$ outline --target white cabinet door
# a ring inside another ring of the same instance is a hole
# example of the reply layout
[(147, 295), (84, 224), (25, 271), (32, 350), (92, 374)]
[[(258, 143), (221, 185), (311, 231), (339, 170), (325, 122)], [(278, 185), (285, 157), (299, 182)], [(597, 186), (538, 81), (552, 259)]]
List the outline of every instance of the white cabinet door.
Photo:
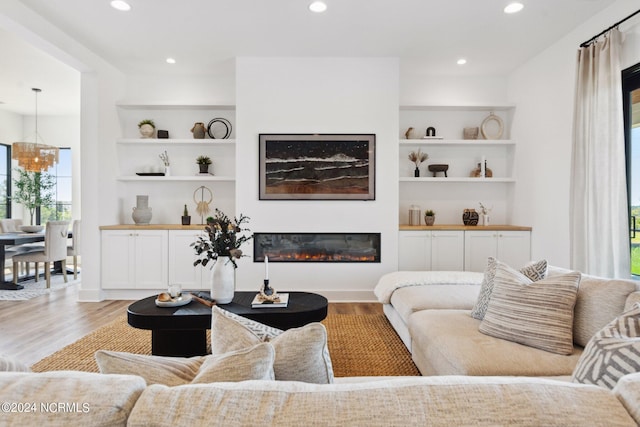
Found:
[(138, 230), (134, 231), (135, 239), (135, 288), (142, 289), (166, 289), (168, 286), (168, 232), (165, 230)]
[(183, 289), (208, 289), (208, 282), (205, 278), (209, 272), (209, 267), (195, 266), (193, 264), (196, 259), (194, 248), (189, 246), (204, 234), (199, 230), (169, 230), (169, 284), (181, 284)]
[(166, 289), (168, 285), (168, 233), (164, 230), (106, 230), (101, 232), (102, 266), (102, 287), (106, 289)]
[(133, 287), (132, 285), (135, 279), (135, 274), (134, 265), (131, 261), (133, 258), (135, 249), (133, 232), (130, 230), (123, 230), (111, 231), (101, 231), (101, 274), (102, 288), (109, 289), (128, 289)]
[(438, 271), (462, 271), (464, 267), (464, 232), (453, 230), (435, 230), (431, 232), (431, 270)]
[(497, 231), (465, 231), (465, 253), (464, 270), (467, 271), (482, 272), (486, 269), (488, 257), (497, 257)]
[(530, 261), (530, 231), (506, 231), (498, 230), (486, 231), (465, 231), (465, 254), (464, 269), (468, 271), (483, 272), (486, 268), (488, 257), (494, 257), (499, 260), (516, 268), (520, 268), (525, 264)]
[(519, 268), (531, 261), (530, 239), (531, 235), (529, 231), (498, 231), (497, 259), (515, 268)]
[(424, 270), (431, 270), (431, 231), (401, 231), (399, 234), (399, 261), (398, 259), (399, 270), (419, 271)]

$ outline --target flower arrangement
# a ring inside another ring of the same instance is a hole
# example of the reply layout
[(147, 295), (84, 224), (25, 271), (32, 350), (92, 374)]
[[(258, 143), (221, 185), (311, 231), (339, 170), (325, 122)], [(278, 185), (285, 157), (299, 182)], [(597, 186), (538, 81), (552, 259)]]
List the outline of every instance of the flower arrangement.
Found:
[(214, 217), (208, 217), (205, 229), (207, 236), (200, 236), (197, 241), (191, 244), (199, 258), (194, 262), (194, 266), (200, 265), (205, 266), (212, 260), (216, 260), (220, 257), (229, 257), (230, 262), (237, 268), (237, 264), (235, 260), (242, 257), (241, 245), (253, 238), (253, 234), (247, 235), (241, 233), (251, 231), (247, 228), (242, 228), (241, 225), (248, 222), (250, 218), (241, 214), (239, 218), (234, 217), (233, 222), (228, 216), (216, 208)]
[(409, 160), (413, 162), (416, 166), (417, 169), (421, 163), (422, 163), (429, 158), (429, 157), (427, 153), (422, 153), (420, 149), (419, 148), (418, 152), (414, 152), (414, 151), (410, 152), (408, 156)]
[(494, 207), (488, 208), (487, 208), (481, 203), (483, 202), (479, 202), (479, 205), (481, 209), (481, 213), (484, 215), (488, 215), (491, 211), (493, 208)]

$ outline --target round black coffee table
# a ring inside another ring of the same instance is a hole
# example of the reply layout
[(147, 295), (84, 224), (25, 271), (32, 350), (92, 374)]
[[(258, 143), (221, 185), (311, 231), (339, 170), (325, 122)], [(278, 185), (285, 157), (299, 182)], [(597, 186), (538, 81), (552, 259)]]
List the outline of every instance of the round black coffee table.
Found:
[[(207, 354), (206, 330), (211, 328), (211, 308), (195, 300), (181, 307), (156, 307), (155, 302), (157, 294), (132, 303), (127, 309), (128, 322), (131, 326), (152, 331), (152, 355), (189, 357)], [(236, 292), (232, 302), (218, 307), (239, 315), (282, 330), (303, 326), (312, 322), (318, 322), (327, 317), (328, 300), (321, 295), (305, 292), (289, 292), (289, 302), (286, 308), (252, 308), (251, 303), (257, 292)]]

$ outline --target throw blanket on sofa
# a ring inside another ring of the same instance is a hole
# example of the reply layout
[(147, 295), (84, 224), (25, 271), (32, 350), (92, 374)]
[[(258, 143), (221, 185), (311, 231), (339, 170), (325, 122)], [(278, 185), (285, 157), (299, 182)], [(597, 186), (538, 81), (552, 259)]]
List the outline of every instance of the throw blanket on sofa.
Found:
[(464, 285), (480, 285), (484, 277), (484, 273), (460, 271), (399, 271), (386, 274), (379, 279), (378, 283), (374, 289), (374, 293), (379, 301), (384, 304), (388, 304), (393, 293), (397, 289), (409, 286), (436, 285), (445, 285), (449, 284)]

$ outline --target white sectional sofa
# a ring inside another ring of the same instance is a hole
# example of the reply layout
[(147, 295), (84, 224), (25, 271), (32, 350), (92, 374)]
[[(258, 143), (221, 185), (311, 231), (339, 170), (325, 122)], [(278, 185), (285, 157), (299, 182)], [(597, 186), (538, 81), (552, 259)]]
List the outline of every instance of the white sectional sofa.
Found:
[[(640, 301), (640, 288), (637, 282), (626, 280), (618, 280), (582, 275), (577, 293), (573, 321), (574, 350), (572, 354), (562, 355), (483, 334), (479, 330), (481, 321), (471, 317), (471, 311), (477, 300), (484, 274), (471, 272), (401, 271), (387, 274), (380, 279), (375, 291), (388, 319), (412, 354), (412, 358), (421, 373), (426, 375), (521, 376), (554, 377), (571, 375), (585, 346), (593, 335), (635, 303)], [(548, 276), (553, 277), (570, 271), (549, 266)]]
[(172, 387), (157, 384), (148, 386), (142, 377), (127, 375), (111, 375), (65, 371), (40, 373), (0, 372), (0, 400), (3, 406), (0, 415), (0, 425), (28, 427), (84, 425), (89, 426), (270, 426), (446, 426), (463, 425), (486, 426), (581, 426), (585, 425), (612, 426), (634, 426), (640, 424), (640, 373), (623, 377), (613, 391), (599, 387), (537, 378), (481, 377), (405, 377), (377, 379), (344, 379), (334, 384), (312, 384), (290, 381), (250, 381), (184, 385)]

